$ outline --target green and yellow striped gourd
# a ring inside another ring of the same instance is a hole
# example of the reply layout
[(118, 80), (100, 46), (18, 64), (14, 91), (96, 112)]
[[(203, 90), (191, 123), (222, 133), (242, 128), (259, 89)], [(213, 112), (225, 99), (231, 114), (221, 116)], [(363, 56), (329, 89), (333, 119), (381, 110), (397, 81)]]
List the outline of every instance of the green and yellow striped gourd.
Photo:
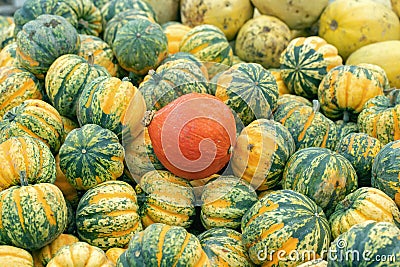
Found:
[(17, 59), (16, 52), (17, 48), (17, 44), (16, 42), (12, 42), (8, 44), (0, 51), (0, 67), (18, 67), (19, 63)]

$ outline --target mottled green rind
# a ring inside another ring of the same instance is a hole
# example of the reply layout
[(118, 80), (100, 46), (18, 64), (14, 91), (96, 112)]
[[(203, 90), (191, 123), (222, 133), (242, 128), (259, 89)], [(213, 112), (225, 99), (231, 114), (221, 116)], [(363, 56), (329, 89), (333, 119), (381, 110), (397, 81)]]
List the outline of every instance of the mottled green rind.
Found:
[(385, 145), (379, 152), (375, 158), (372, 167), (371, 173), (372, 175), (371, 180), (372, 186), (381, 190), (393, 199), (394, 199), (398, 207), (400, 207), (400, 175), (399, 177), (400, 169), (400, 140), (396, 140), (398, 141), (393, 141)]
[(88, 124), (73, 130), (67, 136), (63, 145), (61, 146), (59, 154), (60, 158), (60, 167), (69, 182), (74, 187), (79, 190), (86, 190), (91, 188), (102, 182), (110, 180), (115, 180), (122, 175), (124, 167), (123, 163), (124, 155), (124, 149), (120, 143), (117, 136), (111, 131), (94, 124)]
[[(271, 192), (259, 200), (244, 216), (242, 220), (242, 241), (249, 254), (250, 259), (257, 264), (267, 263), (268, 257), (264, 260), (258, 258), (266, 249), (271, 252), (272, 250), (279, 251), (286, 242), (293, 242), (298, 244), (290, 247), (300, 253), (307, 251), (313, 251), (320, 256), (322, 251), (327, 251), (330, 244), (330, 228), (327, 220), (321, 208), (314, 203), (311, 199), (300, 193), (290, 190), (281, 190)], [(292, 266), (301, 263), (301, 258), (297, 262), (280, 260), (276, 266)], [(275, 252), (275, 258), (277, 257)]]
[[(173, 54), (169, 54), (161, 63), (161, 65), (165, 64), (169, 62), (183, 59), (188, 60), (196, 64), (200, 69), (204, 69), (205, 67), (202, 61), (195, 56), (187, 52), (180, 52)], [(211, 89), (210, 87), (209, 89)]]
[(356, 172), (350, 162), (343, 156), (326, 148), (312, 147), (300, 150), (293, 154), (286, 164), (283, 176), (282, 185), (284, 189), (290, 189), (303, 194), (309, 197), (324, 210), (325, 214), (328, 216), (333, 212), (335, 207), (338, 202), (344, 199), (346, 195), (356, 190), (358, 185)]
[(126, 247), (134, 234), (142, 230), (142, 227), (138, 213), (138, 207), (135, 190), (128, 184), (121, 181), (107, 181), (88, 190), (82, 197), (79, 202), (76, 212), (76, 223), (78, 236), (81, 240), (105, 250), (114, 247)]
[(220, 266), (219, 263), (223, 263), (228, 264), (224, 266), (247, 267), (253, 267), (254, 265), (248, 257), (247, 252), (242, 243), (242, 234), (232, 229), (216, 227), (206, 231), (198, 235), (201, 244), (203, 249), (207, 255), (209, 259), (212, 267), (216, 267)]
[[(330, 259), (328, 256), (328, 267), (345, 267), (358, 266), (362, 267), (367, 266), (375, 267), (392, 266), (398, 266), (398, 260), (400, 257), (400, 229), (391, 223), (383, 222), (368, 221), (354, 226), (348, 231), (338, 236), (332, 244), (330, 248), (331, 251), (335, 251)], [(342, 248), (343, 244), (347, 244), (345, 248)], [(386, 257), (386, 261), (383, 261), (383, 257)], [(391, 257), (390, 262), (388, 257)], [(357, 259), (357, 253), (359, 256)]]
[(67, 223), (67, 207), (62, 193), (55, 185), (46, 183), (39, 184), (20, 187), (21, 186), (15, 186), (0, 192), (0, 210), (1, 214), (0, 229), (0, 244), (11, 245), (25, 249), (33, 250), (41, 248), (50, 243), (60, 235), (66, 227)]
[(337, 130), (337, 139), (339, 143), (346, 135), (353, 133), (358, 133), (359, 131), (357, 123), (353, 122), (347, 122), (343, 120), (337, 120), (335, 122)]

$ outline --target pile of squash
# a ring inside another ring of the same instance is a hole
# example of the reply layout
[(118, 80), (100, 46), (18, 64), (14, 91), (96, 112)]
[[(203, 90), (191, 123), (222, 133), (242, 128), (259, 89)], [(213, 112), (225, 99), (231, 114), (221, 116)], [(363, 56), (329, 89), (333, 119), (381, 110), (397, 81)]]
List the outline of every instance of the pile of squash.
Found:
[(400, 250), (400, 0), (336, 0), (332, 1), (276, 0), (26, 0), (12, 17), (0, 16), (0, 266), (35, 267), (227, 266), (238, 267), (268, 266), (399, 266)]

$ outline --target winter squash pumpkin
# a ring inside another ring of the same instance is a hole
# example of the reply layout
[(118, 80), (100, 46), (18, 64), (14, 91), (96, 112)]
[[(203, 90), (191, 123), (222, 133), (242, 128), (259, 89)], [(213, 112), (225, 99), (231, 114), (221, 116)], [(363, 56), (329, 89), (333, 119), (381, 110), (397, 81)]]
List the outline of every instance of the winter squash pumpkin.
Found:
[(313, 98), (317, 97), (318, 89), (320, 83), (324, 76), (333, 68), (342, 64), (342, 59), (338, 54), (337, 48), (328, 43), (323, 39), (317, 36), (312, 36), (310, 37), (300, 37), (293, 39), (282, 53), (280, 57), (281, 69), (281, 74), (282, 78), (290, 92), (307, 98)]
[(179, 52), (179, 45), (183, 38), (192, 28), (179, 22), (171, 21), (162, 25), (163, 31), (167, 38), (168, 42), (168, 54), (174, 54)]
[(79, 126), (78, 122), (72, 119), (62, 116), (61, 117), (63, 123), (64, 129), (64, 136), (66, 137), (69, 133), (70, 132), (74, 129), (78, 128)]
[[(308, 256), (302, 251), (313, 251), (320, 256), (322, 251), (327, 251), (330, 243), (330, 238), (331, 234), (328, 222), (321, 208), (313, 201), (306, 196), (297, 192), (290, 190), (278, 190), (267, 194), (249, 209), (242, 219), (242, 241), (253, 263), (265, 266), (277, 266), (281, 263), (284, 266), (294, 266), (308, 260), (312, 260), (312, 258), (303, 258), (299, 257), (291, 258), (278, 256), (279, 251), (282, 250), (289, 252), (295, 250), (302, 255)], [(314, 257), (311, 253), (310, 257)]]
[(358, 126), (356, 122), (352, 122), (350, 121), (350, 117), (348, 111), (344, 111), (343, 114), (343, 118), (340, 120), (336, 120), (335, 122), (337, 130), (337, 139), (339, 143), (346, 135), (353, 133), (358, 133), (359, 131)]
[(242, 123), (246, 126), (254, 120), (264, 118), (270, 118), (275, 107), (279, 93), (275, 77), (267, 70), (263, 68), (260, 64), (254, 63), (240, 63), (234, 65), (228, 70), (214, 77), (211, 82), (211, 86), (215, 86), (215, 96), (222, 100), (226, 104), (237, 114)]
[(14, 36), (15, 24), (13, 23), (9, 25), (2, 28), (0, 28), (0, 47), (1, 49), (10, 44), (14, 42), (15, 42), (15, 34)]
[(0, 245), (0, 265), (3, 266), (24, 267), (33, 267), (34, 265), (33, 259), (31, 254), (27, 251), (23, 249), (12, 246), (4, 245)]
[(161, 26), (146, 19), (140, 18), (136, 18), (136, 19), (129, 21), (119, 29), (118, 29), (114, 40), (112, 46), (115, 55), (121, 67), (138, 75), (145, 75), (150, 70), (156, 68), (167, 55), (167, 47), (168, 43), (167, 38), (163, 32)]
[(379, 95), (383, 95), (383, 91), (385, 88), (385, 84), (383, 84), (380, 76), (368, 68), (354, 65), (343, 65), (331, 69), (321, 82), (318, 91), (318, 98), (321, 104), (321, 109), (326, 116), (332, 119), (340, 119), (343, 115), (343, 111), (347, 110), (349, 112), (350, 120), (356, 121), (357, 116), (363, 109), (365, 103), (372, 98)]
[(368, 187), (362, 187), (346, 196), (343, 200), (336, 205), (335, 212), (330, 216), (329, 220), (331, 227), (333, 238), (337, 238), (341, 234), (348, 231), (353, 225), (369, 220), (373, 220), (379, 222), (390, 222), (400, 226), (400, 211), (392, 199), (379, 189)]
[(260, 63), (264, 68), (277, 68), (281, 65), (279, 60), (280, 55), (287, 46), (291, 38), (290, 30), (287, 25), (276, 17), (263, 15), (258, 17), (248, 20), (240, 29), (236, 38), (235, 49), (235, 54), (239, 56), (239, 58), (248, 62)]
[(118, 259), (125, 250), (126, 252), (126, 249), (114, 247), (112, 248), (111, 248), (106, 251), (106, 255), (109, 260), (115, 265), (116, 265)]
[(247, 252), (242, 243), (242, 234), (232, 229), (220, 227), (216, 227), (203, 232), (198, 236), (201, 245), (204, 251), (207, 255), (209, 259), (212, 266), (229, 266), (246, 267), (250, 267), (254, 266), (248, 257)]
[(205, 0), (207, 1), (193, 0), (182, 0), (180, 8), (181, 18), (183, 24), (193, 27), (199, 25), (208, 24), (216, 26), (224, 33), (228, 40), (233, 40), (240, 29), (246, 21), (252, 18), (254, 9), (250, 0), (242, 0), (236, 1), (232, 0), (223, 2), (219, 1)]
[(68, 54), (58, 57), (51, 65), (47, 73), (45, 80), (45, 86), (46, 92), (49, 97), (50, 101), (60, 114), (67, 117), (72, 118), (76, 117), (77, 102), (85, 86), (97, 77), (106, 76), (106, 77), (110, 76), (106, 69), (98, 65), (93, 65), (93, 58), (91, 58), (89, 62), (79, 55)]
[(221, 170), (228, 162), (230, 158), (230, 147), (232, 147), (236, 139), (236, 129), (234, 117), (230, 109), (221, 101), (215, 97), (207, 94), (190, 93), (182, 96), (167, 105), (155, 113), (148, 126), (149, 135), (156, 155), (162, 164), (170, 171), (178, 176), (190, 179), (199, 179), (207, 177)]
[(400, 140), (396, 140), (398, 141), (393, 141), (387, 144), (379, 151), (374, 160), (371, 171), (372, 176), (371, 181), (372, 186), (381, 190), (394, 200), (398, 207), (400, 207), (400, 179), (398, 174), (400, 171), (399, 163), (400, 155)]
[[(298, 105), (304, 105), (312, 107), (313, 105), (313, 103), (309, 100), (303, 97), (297, 95), (289, 94), (279, 95), (277, 102), (277, 107), (278, 107), (286, 103), (291, 102), (295, 102), (291, 104)], [(274, 111), (275, 114), (275, 112), (277, 108)]]
[(318, 35), (337, 48), (344, 61), (353, 52), (359, 48), (372, 43), (389, 40), (396, 40), (400, 39), (400, 23), (398, 18), (394, 12), (389, 8), (375, 1), (367, 0), (350, 1), (342, 0), (335, 0), (327, 6), (325, 10), (321, 14), (319, 26), (319, 31)]
[(210, 180), (203, 188), (201, 196), (201, 222), (206, 229), (210, 229), (216, 227), (225, 227), (235, 229), (240, 228), (241, 220), (246, 211), (257, 201), (257, 195), (255, 191), (248, 182), (237, 177), (233, 176), (222, 176), (215, 179)]
[(233, 149), (231, 164), (233, 173), (238, 177), (240, 177), (250, 183), (256, 189), (262, 191), (274, 188), (280, 182), (285, 164), (288, 159), (295, 151), (295, 143), (289, 131), (279, 123), (271, 120), (260, 119), (254, 121), (242, 130)]
[(134, 189), (128, 184), (122, 181), (107, 181), (88, 190), (82, 197), (79, 202), (76, 212), (76, 222), (78, 235), (80, 240), (103, 249), (104, 250), (114, 247), (123, 247), (127, 245), (134, 234), (142, 230), (142, 225), (138, 213), (138, 207), (136, 194)]
[(166, 65), (165, 64), (171, 61), (181, 62), (182, 59), (190, 61), (190, 62), (194, 63), (199, 67), (206, 78), (208, 80), (209, 80), (208, 71), (206, 67), (202, 61), (195, 56), (187, 52), (178, 52), (174, 54), (170, 54), (164, 59), (159, 67), (159, 68)]
[(372, 164), (376, 156), (382, 147), (382, 145), (379, 140), (368, 135), (364, 133), (350, 133), (342, 138), (337, 145), (336, 151), (350, 161), (355, 170), (357, 174), (359, 186), (371, 186), (371, 172)]
[(76, 30), (67, 20), (60, 16), (56, 15), (49, 15), (42, 15), (24, 25), (22, 29), (16, 36), (17, 46), (17, 57), (20, 64), (39, 78), (43, 79), (51, 64), (59, 57), (65, 54), (76, 54), (79, 50), (80, 41), (79, 36)]
[(65, 201), (61, 191), (55, 185), (48, 183), (41, 183), (28, 186), (24, 172), (20, 172), (21, 178), (21, 186), (15, 186), (0, 192), (0, 241), (2, 244), (13, 245), (25, 249), (33, 250), (41, 248), (50, 243), (60, 235), (66, 227), (67, 223), (67, 209)]
[(286, 86), (282, 78), (280, 69), (268, 69), (275, 78), (276, 82), (278, 86), (279, 97), (280, 96), (286, 94), (290, 94), (290, 92), (288, 88)]
[(155, 223), (146, 228), (145, 230), (136, 234), (131, 240), (127, 250), (119, 257), (116, 267), (142, 266), (146, 265), (151, 266), (158, 266), (162, 267), (173, 266), (187, 266), (200, 267), (211, 266), (208, 258), (203, 250), (197, 237), (187, 232), (183, 227), (175, 226), (171, 226), (159, 223)]
[(38, 79), (31, 73), (24, 69), (10, 66), (0, 68), (0, 117), (2, 117), (6, 112), (12, 108), (21, 104), (24, 100), (31, 99), (42, 99), (42, 89)]
[(27, 99), (19, 105), (11, 109), (4, 114), (3, 119), (0, 124), (0, 142), (2, 142), (13, 136), (31, 136), (39, 139), (45, 143), (49, 147), (53, 154), (57, 153), (61, 145), (61, 143), (64, 137), (64, 131), (61, 117), (55, 108), (54, 108), (49, 104), (41, 100), (35, 99)]
[[(111, 131), (94, 124), (86, 124), (80, 128), (72, 130), (68, 135), (60, 149), (59, 155), (60, 159), (60, 168), (67, 178), (68, 182), (78, 190), (86, 190), (108, 180), (115, 180), (122, 175), (124, 168), (123, 159), (124, 161), (124, 148), (119, 142), (118, 137)], [(94, 158), (97, 160), (92, 160)]]
[(92, 267), (114, 267), (113, 263), (107, 258), (103, 250), (95, 246), (92, 246), (85, 242), (77, 242), (72, 244), (62, 247), (59, 251), (56, 256), (52, 258), (46, 267), (61, 267), (68, 263), (73, 266)]
[(167, 171), (161, 170), (153, 170), (143, 175), (140, 180), (139, 185), (136, 189), (144, 197), (144, 201), (141, 207), (141, 212), (142, 222), (145, 228), (154, 223), (162, 223), (187, 228), (192, 224), (195, 213), (195, 197), (193, 189), (189, 182), (182, 178), (178, 177)]
[(18, 67), (19, 62), (18, 61), (16, 55), (17, 44), (16, 42), (12, 42), (3, 47), (0, 52), (0, 67)]

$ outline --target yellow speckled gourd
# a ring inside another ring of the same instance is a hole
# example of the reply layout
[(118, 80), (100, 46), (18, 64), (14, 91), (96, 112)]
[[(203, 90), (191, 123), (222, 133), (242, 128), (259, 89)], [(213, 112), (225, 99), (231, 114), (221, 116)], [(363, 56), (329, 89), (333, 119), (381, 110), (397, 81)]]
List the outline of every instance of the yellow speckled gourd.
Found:
[(126, 251), (126, 249), (122, 248), (112, 247), (114, 248), (111, 248), (106, 251), (106, 255), (109, 260), (115, 264), (116, 264), (118, 259), (121, 255), (122, 253)]
[(8, 66), (12, 66), (16, 67), (19, 64), (17, 59), (16, 56), (17, 43), (16, 42), (12, 42), (4, 47), (0, 52), (0, 67)]
[(5, 245), (1, 245), (0, 248), (0, 266), (9, 267), (33, 267), (34, 265), (33, 258), (32, 260), (32, 255), (27, 251), (23, 249), (12, 246)]
[(163, 31), (166, 36), (168, 40), (168, 53), (170, 54), (174, 54), (179, 52), (179, 47), (180, 43), (183, 38), (192, 28), (188, 26), (178, 22), (172, 21), (174, 22), (168, 22), (162, 25)]

